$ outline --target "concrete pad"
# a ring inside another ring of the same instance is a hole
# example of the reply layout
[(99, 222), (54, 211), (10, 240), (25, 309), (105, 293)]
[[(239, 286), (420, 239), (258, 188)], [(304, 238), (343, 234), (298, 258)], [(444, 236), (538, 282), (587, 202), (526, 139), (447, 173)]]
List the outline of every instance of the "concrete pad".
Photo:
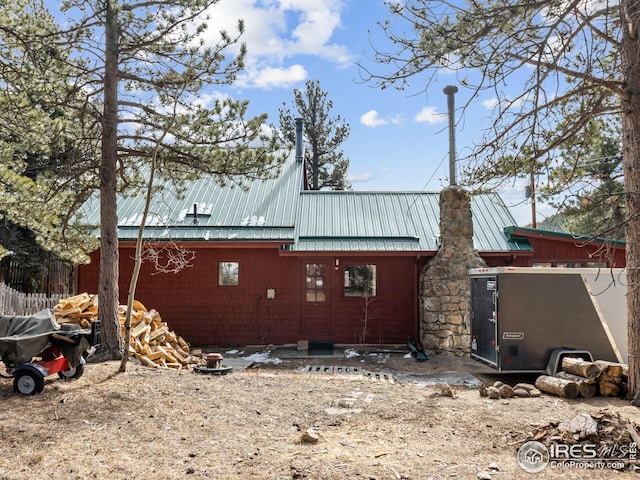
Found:
[(222, 362), (223, 366), (227, 366), (232, 367), (234, 372), (239, 372), (244, 370), (251, 366), (254, 362), (253, 360), (249, 360), (244, 358), (235, 358), (225, 357)]

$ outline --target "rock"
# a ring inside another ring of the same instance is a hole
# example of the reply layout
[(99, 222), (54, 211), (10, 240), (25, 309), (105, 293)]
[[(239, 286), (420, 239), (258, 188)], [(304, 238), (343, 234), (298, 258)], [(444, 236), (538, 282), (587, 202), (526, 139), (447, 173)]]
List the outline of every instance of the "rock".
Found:
[(480, 480), (491, 480), (492, 478), (490, 473), (484, 471), (480, 471), (479, 473), (478, 471), (477, 478)]
[(513, 386), (514, 390), (517, 389), (523, 389), (529, 392), (533, 391), (531, 390), (536, 390), (536, 388), (534, 385), (527, 383), (519, 383)]
[(498, 388), (498, 392), (499, 392), (501, 398), (513, 398), (515, 395), (514, 389), (511, 386), (504, 384), (502, 386)]
[(500, 397), (500, 393), (498, 389), (493, 386), (491, 386), (487, 388), (487, 396), (492, 399), (499, 399)]
[(493, 387), (497, 388), (495, 389), (500, 389), (504, 384), (504, 383), (500, 381), (496, 381), (495, 383), (494, 381)]
[(320, 440), (320, 436), (318, 432), (312, 429), (307, 429), (302, 435), (300, 439), (300, 443), (313, 444), (318, 443)]
[(446, 383), (441, 386), (441, 395), (446, 396), (454, 398), (455, 396), (455, 391)]
[(487, 391), (487, 387), (483, 384), (479, 387), (479, 393), (481, 397), (487, 397), (488, 395)]
[(514, 392), (516, 397), (527, 398), (531, 396), (529, 392), (529, 391), (526, 390), (522, 388), (514, 388)]
[(498, 464), (496, 462), (492, 462), (489, 466), (489, 470), (494, 471), (496, 472), (500, 470)]

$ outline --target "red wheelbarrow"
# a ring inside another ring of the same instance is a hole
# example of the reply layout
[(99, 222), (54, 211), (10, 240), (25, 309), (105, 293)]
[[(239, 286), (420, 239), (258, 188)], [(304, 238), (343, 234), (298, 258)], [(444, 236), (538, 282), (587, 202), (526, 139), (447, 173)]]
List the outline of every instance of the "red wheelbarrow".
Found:
[(91, 350), (100, 340), (100, 322), (93, 322), (90, 329), (84, 329), (77, 325), (66, 324), (58, 325), (52, 310), (48, 309), (29, 316), (0, 316), (0, 357), (5, 365), (7, 374), (0, 376), (14, 379), (13, 387), (15, 392), (27, 395), (32, 395), (42, 392), (45, 378), (56, 373), (63, 379), (79, 378), (84, 373), (85, 358)]

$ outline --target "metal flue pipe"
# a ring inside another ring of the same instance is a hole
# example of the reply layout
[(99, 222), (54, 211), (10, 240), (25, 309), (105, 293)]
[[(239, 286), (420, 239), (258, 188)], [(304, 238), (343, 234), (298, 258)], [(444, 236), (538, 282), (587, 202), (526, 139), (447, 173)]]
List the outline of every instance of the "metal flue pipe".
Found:
[(455, 166), (456, 160), (455, 137), (455, 94), (459, 91), (456, 86), (449, 85), (444, 88), (443, 91), (447, 96), (448, 113), (449, 121), (449, 161), (450, 185), (453, 186), (457, 184), (456, 177), (456, 170)]
[(303, 137), (303, 124), (304, 120), (301, 118), (295, 118), (295, 142), (296, 162), (302, 162), (304, 158)]

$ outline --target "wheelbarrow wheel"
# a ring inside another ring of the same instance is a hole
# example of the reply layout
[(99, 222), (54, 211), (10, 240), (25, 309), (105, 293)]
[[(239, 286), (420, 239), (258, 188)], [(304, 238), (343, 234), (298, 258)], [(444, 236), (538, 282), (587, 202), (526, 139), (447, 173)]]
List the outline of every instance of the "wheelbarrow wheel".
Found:
[(14, 391), (26, 395), (34, 395), (43, 391), (44, 387), (44, 378), (35, 372), (29, 371), (21, 371), (16, 376), (14, 380)]
[(79, 378), (83, 375), (84, 371), (84, 363), (80, 363), (75, 367), (70, 367), (67, 370), (58, 372), (59, 377), (63, 379), (75, 379)]

